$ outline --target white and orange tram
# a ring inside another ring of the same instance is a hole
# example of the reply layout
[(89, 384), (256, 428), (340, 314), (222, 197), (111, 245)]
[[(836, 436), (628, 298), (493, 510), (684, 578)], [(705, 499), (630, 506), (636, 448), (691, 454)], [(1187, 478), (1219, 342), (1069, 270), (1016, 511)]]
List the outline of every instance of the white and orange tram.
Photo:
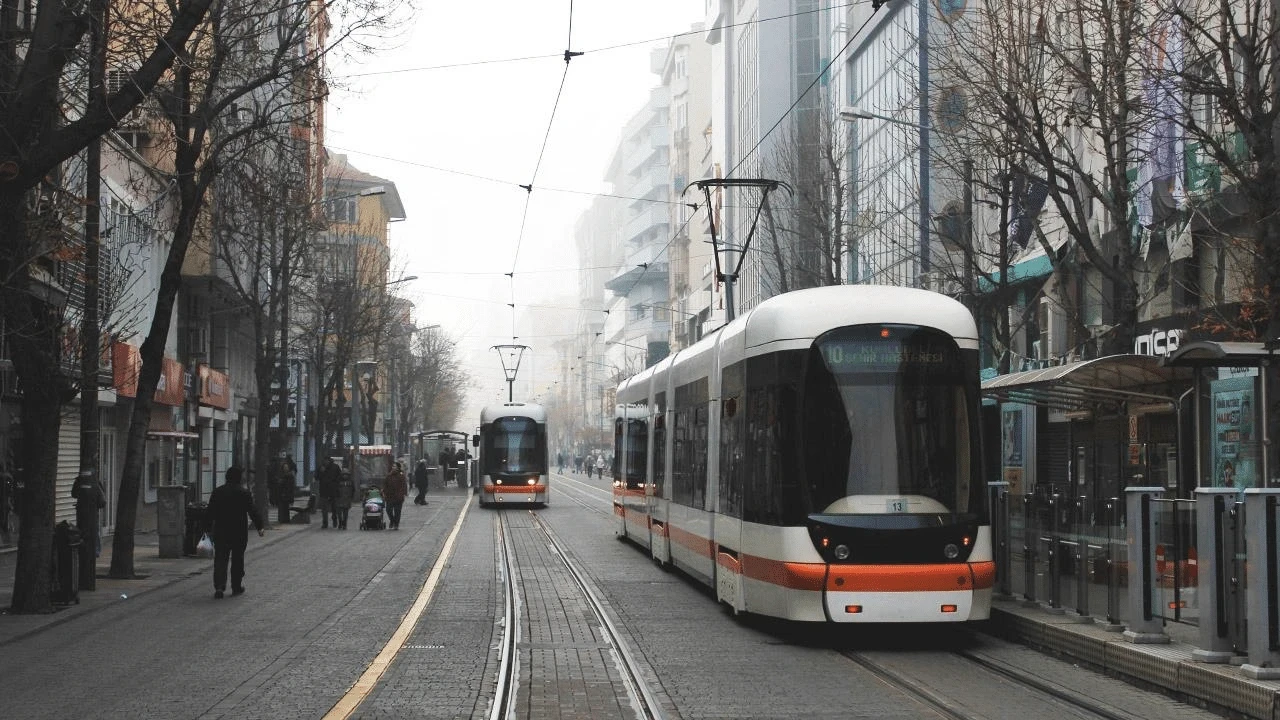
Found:
[(671, 564), (715, 589), (716, 598), (735, 610), (799, 621), (861, 623), (973, 621), (988, 618), (995, 572), (981, 461), (978, 333), (972, 316), (962, 304), (940, 294), (907, 288), (859, 285), (806, 289), (771, 298), (714, 333), (620, 384), (615, 425), (614, 502), (617, 534), (645, 548), (661, 565)]
[(479, 432), (474, 438), (477, 450), (479, 503), (482, 507), (501, 504), (544, 505), (549, 504), (549, 476), (546, 411), (540, 404), (510, 402), (482, 408)]

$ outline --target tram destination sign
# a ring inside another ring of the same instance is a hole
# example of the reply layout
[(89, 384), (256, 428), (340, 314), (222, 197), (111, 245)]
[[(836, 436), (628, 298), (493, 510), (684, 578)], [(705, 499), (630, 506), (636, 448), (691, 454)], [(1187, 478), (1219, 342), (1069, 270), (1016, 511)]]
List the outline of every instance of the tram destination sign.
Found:
[(959, 361), (957, 350), (935, 341), (919, 343), (903, 342), (891, 340), (854, 339), (829, 341), (822, 344), (821, 351), (828, 368), (833, 372), (900, 372), (906, 370), (917, 372), (934, 373), (953, 369)]

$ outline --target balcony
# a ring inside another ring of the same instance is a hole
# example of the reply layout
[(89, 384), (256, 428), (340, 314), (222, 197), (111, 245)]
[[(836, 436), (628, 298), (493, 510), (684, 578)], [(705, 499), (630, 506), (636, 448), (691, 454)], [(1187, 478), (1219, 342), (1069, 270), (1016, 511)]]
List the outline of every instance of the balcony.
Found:
[(666, 205), (654, 203), (643, 209), (629, 220), (625, 227), (624, 238), (629, 244), (646, 240), (646, 234), (658, 233), (666, 239), (669, 222), (669, 209)]

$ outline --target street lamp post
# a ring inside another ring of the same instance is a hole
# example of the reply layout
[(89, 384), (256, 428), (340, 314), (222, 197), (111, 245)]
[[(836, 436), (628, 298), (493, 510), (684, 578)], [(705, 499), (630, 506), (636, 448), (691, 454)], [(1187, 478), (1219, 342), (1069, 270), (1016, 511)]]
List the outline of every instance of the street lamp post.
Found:
[[(922, 108), (919, 121), (914, 122), (868, 111), (856, 106), (842, 107), (838, 112), (839, 119), (848, 122), (872, 119), (913, 128), (919, 132), (919, 172), (920, 178), (919, 201), (919, 210), (918, 283), (923, 287), (925, 274), (930, 271), (930, 254), (929, 229), (931, 221), (930, 210), (930, 192), (929, 129), (926, 102), (922, 99), (921, 104)], [(857, 263), (856, 256), (852, 262)]]

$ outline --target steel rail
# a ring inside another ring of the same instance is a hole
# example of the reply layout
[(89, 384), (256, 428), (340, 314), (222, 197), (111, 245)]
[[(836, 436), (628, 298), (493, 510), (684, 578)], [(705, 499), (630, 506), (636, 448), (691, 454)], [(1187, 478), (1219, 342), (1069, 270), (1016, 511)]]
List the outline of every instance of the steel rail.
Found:
[(505, 522), (499, 514), (494, 520), (498, 537), (498, 571), (501, 575), (500, 582), (504, 589), (502, 638), (499, 647), (499, 662), (495, 697), (488, 716), (490, 720), (506, 720), (513, 709), (516, 691), (518, 687), (518, 665), (516, 656), (517, 630), (519, 620), (516, 599), (516, 584), (514, 580), (513, 550), (505, 529)]
[(596, 616), (613, 650), (629, 694), (641, 716), (647, 720), (664, 720), (661, 705), (650, 689), (647, 681), (643, 678), (638, 664), (619, 631), (605, 610), (605, 605), (596, 595), (586, 577), (568, 555), (552, 530), (535, 512), (530, 511), (533, 520), (545, 536), (549, 548), (559, 557)]

